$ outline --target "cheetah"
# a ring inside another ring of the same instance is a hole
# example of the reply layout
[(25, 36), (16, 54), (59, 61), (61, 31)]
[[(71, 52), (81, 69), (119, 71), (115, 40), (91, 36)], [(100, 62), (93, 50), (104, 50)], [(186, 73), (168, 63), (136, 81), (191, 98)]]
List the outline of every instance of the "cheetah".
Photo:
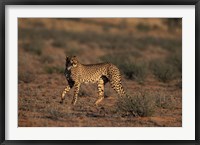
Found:
[(119, 69), (114, 65), (111, 63), (88, 64), (81, 64), (75, 56), (71, 57), (66, 57), (65, 71), (64, 73), (66, 78), (68, 82), (68, 85), (67, 85), (62, 93), (60, 103), (64, 103), (63, 102), (65, 98), (65, 94), (68, 92), (74, 87), (74, 95), (72, 100), (72, 104), (75, 105), (77, 101), (79, 91), (81, 83), (97, 83), (98, 85), (98, 93), (99, 97), (97, 101), (96, 100), (95, 105), (98, 105), (104, 98), (104, 85), (108, 82), (110, 83), (112, 88), (116, 91), (119, 96), (121, 97), (126, 94), (125, 93), (121, 81), (121, 77)]

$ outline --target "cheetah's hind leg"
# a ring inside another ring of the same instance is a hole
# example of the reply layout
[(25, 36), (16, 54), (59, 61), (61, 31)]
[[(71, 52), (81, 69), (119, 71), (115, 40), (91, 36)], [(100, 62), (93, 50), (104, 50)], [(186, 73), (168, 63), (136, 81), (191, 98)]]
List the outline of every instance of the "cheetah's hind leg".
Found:
[[(109, 79), (105, 76), (104, 75), (100, 78), (102, 78), (104, 82), (104, 88), (105, 86), (109, 81)], [(109, 97), (106, 93), (105, 95), (105, 90), (104, 93), (104, 98), (108, 98)]]
[(78, 97), (78, 95), (80, 87), (80, 83), (78, 83), (74, 85), (74, 94), (71, 104), (74, 105), (76, 104)]

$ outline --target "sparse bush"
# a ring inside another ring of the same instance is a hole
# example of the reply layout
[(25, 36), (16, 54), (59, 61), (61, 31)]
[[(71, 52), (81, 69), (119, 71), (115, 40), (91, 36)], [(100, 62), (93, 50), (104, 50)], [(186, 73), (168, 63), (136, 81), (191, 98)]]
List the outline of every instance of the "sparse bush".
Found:
[(151, 46), (160, 47), (170, 52), (174, 52), (178, 49), (181, 49), (182, 43), (182, 41), (178, 39), (177, 40), (171, 39), (168, 38), (168, 39), (152, 37), (153, 36), (148, 36), (146, 37), (138, 38), (135, 43), (136, 48), (141, 48), (139, 49), (143, 48), (142, 49), (148, 48), (148, 46)]
[(81, 21), (83, 19), (79, 18), (55, 18), (59, 20), (74, 21)]
[(128, 63), (121, 64), (120, 67), (123, 72), (128, 79), (132, 79), (137, 81), (139, 82), (143, 82), (146, 77), (147, 73), (147, 66), (146, 64), (142, 62), (143, 63), (139, 62), (132, 63), (130, 62), (126, 62)]
[(110, 62), (114, 64), (119, 67), (120, 71), (129, 79), (131, 79), (135, 80), (139, 82), (143, 82), (145, 79), (147, 75), (148, 69), (147, 64), (144, 62), (136, 62), (136, 61), (134, 62), (130, 61), (131, 55), (126, 55), (128, 56), (122, 55), (107, 55), (109, 56), (104, 56), (100, 58), (102, 60), (106, 62)]
[(128, 56), (124, 57), (124, 55), (110, 54), (112, 55), (107, 55), (100, 57), (100, 61), (101, 60), (104, 62), (109, 62), (114, 64), (118, 66), (119, 68), (121, 64), (122, 66), (122, 61), (124, 63), (128, 61), (129, 61), (129, 57)]
[(54, 60), (51, 56), (47, 55), (45, 55), (40, 58), (40, 62), (45, 63), (52, 63)]
[(58, 119), (63, 117), (64, 116), (63, 113), (62, 113), (59, 111), (53, 108), (47, 108), (47, 112), (48, 112), (47, 118), (54, 120), (58, 120)]
[(19, 81), (23, 81), (25, 83), (29, 83), (33, 81), (34, 81), (35, 77), (36, 76), (32, 73), (28, 71), (24, 72), (19, 72), (18, 77)]
[[(163, 60), (155, 60), (151, 61), (150, 66), (150, 68), (155, 76), (156, 77), (161, 81), (163, 82), (167, 82), (171, 80), (175, 79), (182, 79), (182, 56), (181, 52), (176, 52), (175, 54), (171, 54)], [(181, 80), (178, 83), (178, 87), (179, 85), (181, 89), (181, 87), (182, 85)]]
[(40, 40), (36, 41), (38, 40), (34, 40), (28, 43), (23, 43), (23, 46), (22, 46), (25, 51), (30, 52), (37, 55), (41, 55), (42, 53), (42, 49), (44, 45), (42, 41)]
[(173, 66), (163, 61), (159, 60), (154, 60), (150, 63), (150, 67), (155, 77), (159, 80), (163, 82), (167, 82), (174, 79), (175, 77), (175, 72), (174, 72), (175, 70)]
[(177, 104), (176, 103), (176, 99), (175, 101), (174, 97), (170, 96), (160, 95), (156, 97), (156, 103), (157, 107), (158, 107), (166, 109), (174, 109), (174, 106), (175, 108)]
[(111, 31), (109, 30), (113, 27), (109, 25), (107, 25), (106, 24), (102, 26), (102, 29), (106, 32)]
[(46, 73), (50, 74), (55, 73), (64, 73), (64, 68), (62, 67), (57, 67), (59, 66), (55, 67), (57, 66), (49, 67), (51, 66), (48, 66), (44, 67)]
[(127, 23), (125, 19), (122, 19), (119, 24), (118, 27), (120, 29), (126, 29), (127, 25)]
[(51, 67), (45, 67), (45, 72), (49, 74), (50, 74), (54, 73), (54, 69)]
[(161, 28), (156, 24), (155, 23), (152, 27), (153, 30), (157, 30)]
[(176, 28), (181, 28), (182, 26), (182, 19), (180, 18), (168, 18), (163, 20), (164, 24), (166, 24), (168, 28), (170, 31), (173, 30), (178, 29)]
[(140, 23), (136, 25), (136, 28), (140, 31), (146, 32), (151, 30), (151, 27), (149, 25), (142, 23)]
[(119, 100), (117, 103), (117, 109), (120, 113), (121, 112), (126, 115), (141, 116), (143, 117), (148, 116), (152, 116), (156, 108), (155, 101), (155, 97), (150, 94), (146, 92), (139, 92), (139, 93), (131, 95), (132, 96), (127, 96), (120, 99)]
[(80, 52), (81, 51), (77, 49), (79, 48), (70, 48), (72, 49), (67, 49), (65, 52), (66, 55), (69, 56), (78, 56)]
[(90, 96), (89, 92), (88, 91), (88, 90), (81, 88), (79, 92), (79, 96)]
[(149, 47), (150, 46), (160, 47), (169, 51), (170, 51), (174, 52), (177, 48), (181, 48), (182, 42), (180, 39), (175, 40), (173, 39), (159, 38), (150, 36), (142, 37), (136, 37), (135, 35), (131, 34), (117, 34), (107, 33), (99, 34), (93, 31), (87, 31), (87, 33), (83, 32), (63, 31), (56, 30), (42, 29), (37, 28), (39, 29), (20, 28), (19, 31), (19, 39), (31, 39), (35, 38), (38, 40), (48, 40), (52, 39), (55, 40), (57, 39), (66, 40), (61, 42), (61, 43), (73, 40), (74, 41), (76, 41), (81, 44), (85, 44), (89, 45), (95, 43), (101, 48), (108, 49), (128, 49), (126, 48), (132, 49), (130, 48), (135, 49), (135, 48), (140, 49), (145, 49)]
[(182, 78), (179, 80), (178, 81), (176, 85), (179, 89), (182, 89)]
[(19, 110), (28, 111), (32, 110), (33, 106), (31, 102), (30, 104), (31, 101), (26, 99), (27, 98), (20, 98), (19, 96), (19, 102), (20, 106), (19, 104)]
[(181, 52), (177, 52), (177, 53), (169, 55), (166, 59), (166, 62), (173, 66), (174, 68), (174, 74), (175, 78), (178, 78), (178, 82), (177, 82), (176, 86), (181, 89), (182, 87), (182, 54)]
[(66, 46), (66, 40), (65, 39), (61, 37), (57, 37), (53, 42), (52, 45), (55, 47), (61, 48), (65, 48)]
[(182, 53), (181, 52), (177, 52), (177, 53), (169, 55), (166, 59), (166, 63), (167, 62), (175, 67), (180, 74), (182, 73)]
[(34, 28), (43, 28), (45, 26), (44, 23), (43, 23), (40, 21), (36, 21), (32, 24)]

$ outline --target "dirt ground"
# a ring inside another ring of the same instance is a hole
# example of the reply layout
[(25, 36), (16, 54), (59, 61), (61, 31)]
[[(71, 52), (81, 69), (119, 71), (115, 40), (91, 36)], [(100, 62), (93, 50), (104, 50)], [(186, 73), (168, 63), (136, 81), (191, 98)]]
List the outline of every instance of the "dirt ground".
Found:
[[(182, 127), (182, 72), (182, 36), (181, 19), (150, 19), (134, 18), (96, 19), (92, 18), (72, 19), (59, 19), (19, 18), (18, 21), (18, 67), (18, 126), (21, 127), (123, 127)], [(78, 100), (75, 106), (71, 105), (73, 94), (73, 90), (66, 95), (64, 104), (59, 104), (61, 94), (67, 83), (64, 75), (65, 63), (65, 57), (76, 55), (80, 62), (84, 64), (98, 63), (102, 62), (109, 61), (118, 66), (122, 74), (122, 83), (125, 89), (136, 101), (128, 101), (124, 110), (120, 99), (112, 89), (110, 85), (106, 83), (105, 92), (106, 98), (96, 107), (93, 103), (98, 99), (97, 84), (82, 85), (79, 94)]]

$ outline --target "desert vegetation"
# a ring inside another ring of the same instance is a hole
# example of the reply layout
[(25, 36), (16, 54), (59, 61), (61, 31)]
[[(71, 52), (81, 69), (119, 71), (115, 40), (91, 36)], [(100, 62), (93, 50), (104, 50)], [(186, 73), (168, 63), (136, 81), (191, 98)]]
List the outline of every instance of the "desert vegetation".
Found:
[[(62, 127), (64, 126), (75, 127), (157, 127), (182, 126), (182, 28), (181, 19), (175, 18), (159, 19), (149, 18), (100, 18), (96, 19), (92, 18), (56, 18), (18, 18), (18, 35), (18, 127)], [(76, 55), (81, 63), (88, 64), (106, 62), (110, 62), (114, 64), (120, 69), (122, 76), (122, 83), (128, 95), (120, 99), (108, 83), (105, 87), (105, 98), (97, 107), (93, 103), (98, 99), (97, 88), (97, 84), (82, 85), (80, 90), (77, 104), (74, 106), (70, 105), (73, 95), (73, 88), (70, 93), (66, 95), (64, 104), (59, 103), (61, 94), (67, 83), (64, 75), (65, 63), (65, 57)]]

